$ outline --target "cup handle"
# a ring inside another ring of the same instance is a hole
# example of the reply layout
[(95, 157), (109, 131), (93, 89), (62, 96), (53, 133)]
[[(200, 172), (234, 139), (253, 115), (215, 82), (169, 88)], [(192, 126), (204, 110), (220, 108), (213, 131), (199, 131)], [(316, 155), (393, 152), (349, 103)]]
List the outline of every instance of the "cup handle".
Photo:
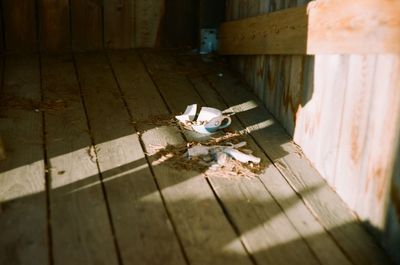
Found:
[(223, 119), (221, 121), (221, 125), (217, 128), (219, 129), (223, 129), (228, 127), (228, 125), (229, 127), (232, 121), (230, 117), (228, 116), (223, 116)]

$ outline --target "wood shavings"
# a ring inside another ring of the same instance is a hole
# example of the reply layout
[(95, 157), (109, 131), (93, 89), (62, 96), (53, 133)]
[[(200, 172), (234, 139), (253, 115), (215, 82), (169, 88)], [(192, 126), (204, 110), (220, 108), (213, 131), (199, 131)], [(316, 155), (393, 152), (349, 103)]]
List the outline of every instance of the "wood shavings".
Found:
[(15, 109), (22, 110), (30, 110), (38, 112), (53, 112), (63, 110), (67, 108), (67, 102), (63, 99), (39, 101), (26, 98), (17, 97), (8, 95), (3, 95), (1, 99), (1, 109), (11, 110)]
[(96, 163), (97, 161), (97, 154), (99, 150), (97, 147), (92, 145), (92, 146), (89, 147), (87, 151), (88, 155), (89, 155), (90, 159), (93, 163)]
[(153, 115), (149, 116), (145, 119), (137, 119), (132, 121), (132, 123), (139, 126), (142, 125), (147, 125), (166, 126), (176, 126), (177, 123), (173, 115), (169, 115), (161, 114), (159, 115)]
[(217, 143), (222, 145), (234, 142), (240, 142), (240, 139), (234, 139), (242, 137), (240, 135), (232, 133), (202, 142), (191, 142), (186, 144), (176, 145), (169, 145), (163, 148), (160, 148), (154, 155), (155, 160), (153, 165), (157, 165), (164, 164), (172, 168), (180, 170), (196, 171), (200, 173), (204, 173), (206, 176), (225, 177), (231, 178), (234, 177), (255, 177), (261, 173), (262, 173), (265, 167), (265, 162), (261, 162), (260, 164), (246, 163), (242, 163), (230, 157), (224, 157), (224, 163), (220, 165), (212, 162), (208, 156), (200, 157), (191, 157), (190, 160), (186, 154), (188, 148), (195, 146), (212, 146), (217, 144)]

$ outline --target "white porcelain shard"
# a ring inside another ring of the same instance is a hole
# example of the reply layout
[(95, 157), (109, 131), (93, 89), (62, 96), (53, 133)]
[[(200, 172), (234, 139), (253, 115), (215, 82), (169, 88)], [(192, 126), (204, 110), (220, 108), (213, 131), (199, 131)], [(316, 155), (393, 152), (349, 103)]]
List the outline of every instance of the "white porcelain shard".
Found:
[(235, 159), (243, 163), (254, 162), (252, 163), (259, 164), (261, 160), (261, 159), (252, 155), (246, 154), (240, 151), (233, 148), (227, 148), (223, 151), (226, 153), (231, 156)]
[(222, 116), (222, 112), (219, 110), (214, 108), (208, 107), (202, 107), (198, 116), (198, 117), (196, 121), (201, 122), (207, 122), (217, 117)]
[(199, 156), (204, 156), (209, 154), (209, 147), (205, 146), (201, 146), (197, 145), (199, 146), (194, 146), (188, 149), (188, 154), (189, 158)]
[(193, 104), (188, 106), (187, 107), (185, 111), (182, 115), (175, 116), (176, 119), (184, 123), (189, 121), (193, 121), (196, 115), (197, 111), (197, 104)]

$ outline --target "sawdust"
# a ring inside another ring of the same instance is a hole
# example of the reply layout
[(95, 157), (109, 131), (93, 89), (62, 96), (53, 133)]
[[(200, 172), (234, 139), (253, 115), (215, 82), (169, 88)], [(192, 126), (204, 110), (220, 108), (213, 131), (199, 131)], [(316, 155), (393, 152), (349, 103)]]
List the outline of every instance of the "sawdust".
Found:
[(149, 116), (145, 119), (136, 119), (132, 121), (133, 124), (139, 126), (147, 125), (164, 126), (176, 126), (178, 123), (173, 115), (159, 114), (161, 115), (151, 115)]
[(47, 100), (41, 101), (29, 99), (27, 98), (17, 97), (9, 95), (2, 95), (0, 104), (2, 109), (9, 110), (24, 110), (40, 112), (53, 112), (62, 110), (66, 109), (68, 105), (66, 101), (62, 99), (52, 100)]
[[(225, 177), (229, 178), (234, 177), (255, 177), (262, 173), (265, 168), (265, 164), (263, 161), (259, 164), (247, 163), (242, 163), (230, 157), (223, 165), (217, 166), (211, 160), (206, 157), (193, 157), (189, 159), (186, 154), (188, 148), (198, 145), (206, 146), (225, 145), (229, 143), (237, 143), (243, 141), (243, 135), (236, 133), (227, 133), (224, 135), (219, 137), (215, 137), (209, 140), (201, 142), (194, 142), (178, 145), (169, 145), (165, 147), (156, 147), (157, 151), (154, 155), (155, 160), (154, 165), (164, 164), (172, 168), (179, 170), (195, 171), (200, 173), (204, 173), (206, 176)], [(251, 150), (239, 148), (239, 150), (246, 153), (251, 153)]]

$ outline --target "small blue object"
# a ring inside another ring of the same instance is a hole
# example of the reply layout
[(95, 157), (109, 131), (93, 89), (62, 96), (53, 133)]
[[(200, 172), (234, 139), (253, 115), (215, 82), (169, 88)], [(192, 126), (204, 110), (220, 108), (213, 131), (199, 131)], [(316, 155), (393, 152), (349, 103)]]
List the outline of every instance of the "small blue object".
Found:
[(218, 44), (217, 33), (217, 29), (201, 29), (201, 41), (199, 54), (208, 54), (213, 52), (217, 50)]

